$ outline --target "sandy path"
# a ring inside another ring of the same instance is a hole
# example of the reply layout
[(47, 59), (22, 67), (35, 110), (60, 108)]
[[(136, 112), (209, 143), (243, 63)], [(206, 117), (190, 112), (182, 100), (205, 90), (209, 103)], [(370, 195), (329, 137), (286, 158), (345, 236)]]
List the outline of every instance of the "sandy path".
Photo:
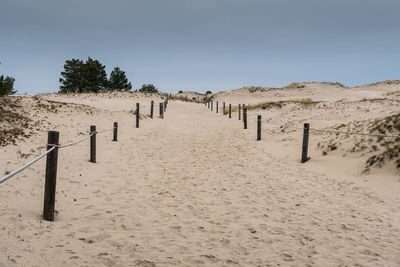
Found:
[[(30, 204), (9, 202), (1, 205), (2, 221), (5, 226), (0, 226), (0, 266), (8, 266), (15, 261), (17, 265), (42, 266), (49, 262), (54, 266), (158, 266), (235, 265), (245, 266), (292, 265), (336, 266), (340, 265), (395, 266), (400, 264), (400, 204), (398, 200), (383, 199), (369, 189), (308, 170), (300, 164), (289, 164), (282, 159), (277, 161), (269, 150), (267, 142), (255, 142), (253, 133), (243, 131), (238, 121), (207, 112), (203, 105), (171, 102), (165, 120), (143, 120), (141, 129), (135, 129), (126, 116), (121, 117), (120, 139), (118, 143), (111, 142), (109, 136), (99, 136), (98, 164), (89, 164), (84, 156), (71, 149), (64, 152), (61, 158), (65, 164), (59, 171), (58, 191), (56, 209), (60, 211), (55, 223), (40, 220), (42, 193), (35, 193)], [(1, 194), (10, 198), (19, 197), (11, 180)], [(39, 176), (33, 188), (40, 191), (43, 169), (37, 166), (31, 173)]]

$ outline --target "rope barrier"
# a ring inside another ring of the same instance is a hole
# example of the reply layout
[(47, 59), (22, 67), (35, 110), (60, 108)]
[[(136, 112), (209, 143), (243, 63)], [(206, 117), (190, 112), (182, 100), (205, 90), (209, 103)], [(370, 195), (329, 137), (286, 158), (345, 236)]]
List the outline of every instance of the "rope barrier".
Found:
[[(308, 130), (316, 132), (335, 133), (341, 134), (358, 135), (367, 136), (380, 137), (399, 138), (400, 138), (400, 136), (398, 135), (377, 134), (369, 133), (355, 132), (349, 131), (327, 130), (311, 128)], [(275, 125), (282, 127), (294, 129), (304, 130), (306, 128), (302, 127), (298, 127), (285, 124), (276, 123), (265, 120), (262, 120), (262, 122)]]
[(62, 149), (63, 148), (69, 147), (82, 142), (88, 139), (94, 135), (112, 131), (118, 127), (115, 127), (111, 130), (107, 130), (99, 132), (90, 132), (90, 135), (84, 138), (74, 142), (68, 144), (62, 145), (58, 145), (48, 144), (48, 146), (52, 146), (50, 149), (45, 152), (16, 170), (0, 178), (0, 184), (4, 182), (35, 163), (52, 151), (56, 148)]
[(54, 146), (39, 156), (21, 167), (14, 171), (8, 174), (1, 178), (0, 179), (0, 184), (4, 182), (30, 166), (35, 163), (39, 160), (45, 156), (49, 153), (53, 151), (56, 147)]

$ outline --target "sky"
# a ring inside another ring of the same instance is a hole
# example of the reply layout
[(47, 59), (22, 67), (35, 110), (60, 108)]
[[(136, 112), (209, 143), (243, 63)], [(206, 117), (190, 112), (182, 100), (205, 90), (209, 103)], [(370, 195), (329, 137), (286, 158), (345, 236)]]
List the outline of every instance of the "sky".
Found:
[(399, 65), (400, 61), (400, 1), (394, 0), (167, 0), (0, 0), (0, 73), (16, 78), (15, 87), (19, 93), (33, 94), (58, 91), (60, 74), (67, 59), (91, 57), (106, 65), (107, 75), (116, 65), (124, 70), (134, 89), (140, 88), (142, 84), (152, 83), (163, 92), (194, 91), (198, 92), (228, 90), (249, 86), (280, 87), (295, 81), (321, 81), (340, 82), (350, 87), (385, 80), (400, 79)]

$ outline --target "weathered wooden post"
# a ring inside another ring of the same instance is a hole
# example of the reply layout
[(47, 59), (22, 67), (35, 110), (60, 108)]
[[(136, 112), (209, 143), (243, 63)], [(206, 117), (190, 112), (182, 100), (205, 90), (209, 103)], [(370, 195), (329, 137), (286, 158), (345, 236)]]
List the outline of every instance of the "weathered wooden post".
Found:
[(95, 163), (96, 163), (96, 130), (96, 126), (92, 125), (91, 127), (90, 125), (90, 136), (91, 134), (90, 141), (90, 162)]
[(218, 101), (216, 101), (216, 113), (218, 113)]
[[(57, 165), (58, 159), (58, 149), (56, 146), (54, 150), (47, 154), (46, 165), (45, 181), (44, 198), (43, 215), (43, 219), (49, 221), (54, 221), (55, 198), (56, 192)], [(49, 131), (48, 134), (47, 150), (51, 149), (54, 145), (55, 146), (59, 145), (59, 132), (55, 131)]]
[(231, 113), (232, 111), (231, 104), (229, 104), (229, 118), (231, 118)]
[(223, 102), (223, 115), (227, 114), (225, 112), (225, 102)]
[(247, 129), (247, 107), (244, 107), (243, 112), (243, 117), (244, 129)]
[(162, 118), (164, 118), (164, 114), (163, 103), (160, 103), (160, 118), (164, 119)]
[(241, 120), (241, 104), (239, 104), (238, 107), (238, 119)]
[(139, 103), (136, 103), (136, 128), (139, 128), (140, 112), (139, 111)]
[(211, 99), (211, 111), (213, 111), (213, 101)]
[(261, 121), (262, 123), (261, 115), (258, 115), (257, 120), (257, 141), (261, 140)]
[(113, 141), (117, 141), (118, 129), (118, 122), (114, 122), (113, 135)]
[(304, 126), (303, 137), (302, 152), (301, 163), (305, 163), (306, 162), (310, 159), (308, 156), (308, 149), (309, 135), (309, 131), (310, 127), (309, 123), (305, 123)]
[(163, 107), (163, 113), (165, 113), (166, 109), (166, 102), (164, 101), (163, 105), (164, 109)]
[(208, 105), (208, 109), (210, 109), (210, 100), (207, 101)]
[(151, 101), (150, 114), (150, 118), (154, 119), (153, 118), (153, 114), (154, 106), (154, 101)]

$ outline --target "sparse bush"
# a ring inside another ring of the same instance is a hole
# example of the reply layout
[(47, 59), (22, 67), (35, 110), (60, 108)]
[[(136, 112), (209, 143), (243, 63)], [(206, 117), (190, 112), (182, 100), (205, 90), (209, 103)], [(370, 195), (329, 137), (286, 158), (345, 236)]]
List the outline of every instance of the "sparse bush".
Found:
[(212, 92), (211, 91), (207, 91), (206, 94), (212, 94)]
[(140, 90), (139, 88), (139, 92), (150, 93), (159, 93), (159, 90), (152, 84), (143, 84), (141, 88)]
[(180, 89), (178, 93), (181, 94), (184, 92), (181, 90)]

